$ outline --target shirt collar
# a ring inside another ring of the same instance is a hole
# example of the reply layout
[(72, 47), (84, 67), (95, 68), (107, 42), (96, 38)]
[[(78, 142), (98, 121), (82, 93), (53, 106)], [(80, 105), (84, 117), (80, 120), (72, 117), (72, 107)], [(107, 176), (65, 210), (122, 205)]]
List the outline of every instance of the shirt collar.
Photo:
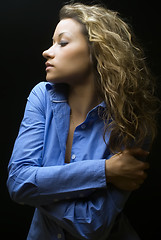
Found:
[[(54, 102), (60, 103), (63, 102), (67, 102), (68, 93), (68, 89), (69, 89), (67, 84), (59, 83), (61, 84), (56, 84), (48, 82), (47, 81), (46, 88), (50, 93), (51, 101)], [(103, 100), (101, 103), (96, 106), (96, 107), (91, 110), (91, 111), (96, 109), (99, 108), (104, 108), (102, 109), (106, 108), (106, 104)]]
[(68, 91), (68, 87), (67, 84), (57, 84), (49, 83), (49, 81), (46, 85), (46, 88), (50, 94), (51, 101), (54, 102), (59, 102), (57, 103), (61, 102), (59, 103), (63, 102), (67, 102)]
[(99, 107), (106, 108), (106, 104), (105, 101), (103, 101), (96, 107)]

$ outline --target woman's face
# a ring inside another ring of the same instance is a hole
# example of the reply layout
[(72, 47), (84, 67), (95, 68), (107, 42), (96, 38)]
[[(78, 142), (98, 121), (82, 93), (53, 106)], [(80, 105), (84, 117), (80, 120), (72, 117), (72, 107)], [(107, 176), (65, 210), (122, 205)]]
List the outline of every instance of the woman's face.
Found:
[(92, 70), (92, 62), (90, 56), (89, 48), (88, 43), (86, 38), (82, 32), (82, 28), (81, 24), (74, 20), (69, 18), (70, 19), (64, 19), (59, 22), (55, 30), (53, 38), (53, 45), (47, 50), (43, 52), (43, 56), (47, 59), (46, 66), (46, 73), (47, 73), (46, 77), (47, 81), (55, 83), (65, 83), (72, 84), (77, 83), (86, 79)]

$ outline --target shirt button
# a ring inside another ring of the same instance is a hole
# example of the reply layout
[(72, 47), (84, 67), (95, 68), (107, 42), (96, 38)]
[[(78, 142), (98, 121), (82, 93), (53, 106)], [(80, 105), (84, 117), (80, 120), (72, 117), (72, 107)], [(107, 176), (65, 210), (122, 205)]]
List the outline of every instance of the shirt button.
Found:
[(81, 126), (81, 129), (85, 129), (86, 127), (85, 123), (84, 125), (83, 123)]
[(74, 153), (71, 158), (72, 158), (73, 161), (76, 157), (76, 155)]
[(58, 234), (57, 237), (59, 239), (63, 238), (62, 237), (62, 234)]

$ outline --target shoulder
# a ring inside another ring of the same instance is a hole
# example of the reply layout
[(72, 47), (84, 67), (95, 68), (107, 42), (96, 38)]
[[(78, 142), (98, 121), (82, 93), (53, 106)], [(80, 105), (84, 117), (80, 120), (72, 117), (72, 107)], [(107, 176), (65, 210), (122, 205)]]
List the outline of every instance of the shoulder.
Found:
[(52, 88), (52, 84), (49, 83), (44, 81), (45, 82), (41, 82), (34, 86), (29, 95), (27, 99), (27, 106), (26, 104), (27, 109), (36, 109), (43, 113), (45, 112), (49, 101), (48, 89), (49, 89), (51, 85), (51, 89)]
[(67, 100), (68, 90), (68, 86), (65, 84), (61, 83), (57, 84), (53, 84), (49, 82), (40, 82), (33, 88), (30, 94), (29, 98), (34, 97), (36, 97), (41, 101), (48, 98), (52, 102), (66, 102)]
[(41, 101), (42, 101), (46, 98), (48, 90), (51, 89), (52, 89), (52, 84), (48, 82), (42, 81), (44, 82), (41, 82), (34, 86), (30, 93), (29, 98), (28, 96), (28, 100), (29, 100), (36, 97), (37, 98)]
[(35, 86), (32, 90), (31, 92), (40, 95), (38, 94), (43, 94), (43, 96), (46, 92), (48, 90), (52, 88), (52, 84), (48, 82), (43, 81), (41, 82), (36, 85)]

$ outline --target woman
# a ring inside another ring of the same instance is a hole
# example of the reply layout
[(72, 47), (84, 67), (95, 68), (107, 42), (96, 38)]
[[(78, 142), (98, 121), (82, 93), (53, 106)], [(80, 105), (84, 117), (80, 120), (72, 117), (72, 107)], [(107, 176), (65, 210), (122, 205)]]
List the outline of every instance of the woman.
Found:
[(39, 83), (31, 92), (28, 99), (25, 112), (15, 144), (9, 166), (8, 188), (12, 199), (20, 203), (28, 204), (36, 207), (30, 230), (27, 239), (31, 240), (68, 239), (90, 239), (95, 240), (114, 239), (135, 240), (139, 238), (128, 222), (123, 213), (123, 209), (131, 191), (138, 189), (146, 177), (145, 170), (149, 167), (148, 163), (139, 160), (145, 160), (148, 154), (148, 150), (156, 134), (155, 125), (155, 104), (156, 100), (153, 94), (153, 83), (143, 58), (142, 52), (136, 43), (127, 24), (114, 12), (97, 5), (90, 6), (76, 3), (63, 6), (60, 12), (60, 20), (54, 32), (52, 46), (42, 54), (46, 59), (46, 82)]

